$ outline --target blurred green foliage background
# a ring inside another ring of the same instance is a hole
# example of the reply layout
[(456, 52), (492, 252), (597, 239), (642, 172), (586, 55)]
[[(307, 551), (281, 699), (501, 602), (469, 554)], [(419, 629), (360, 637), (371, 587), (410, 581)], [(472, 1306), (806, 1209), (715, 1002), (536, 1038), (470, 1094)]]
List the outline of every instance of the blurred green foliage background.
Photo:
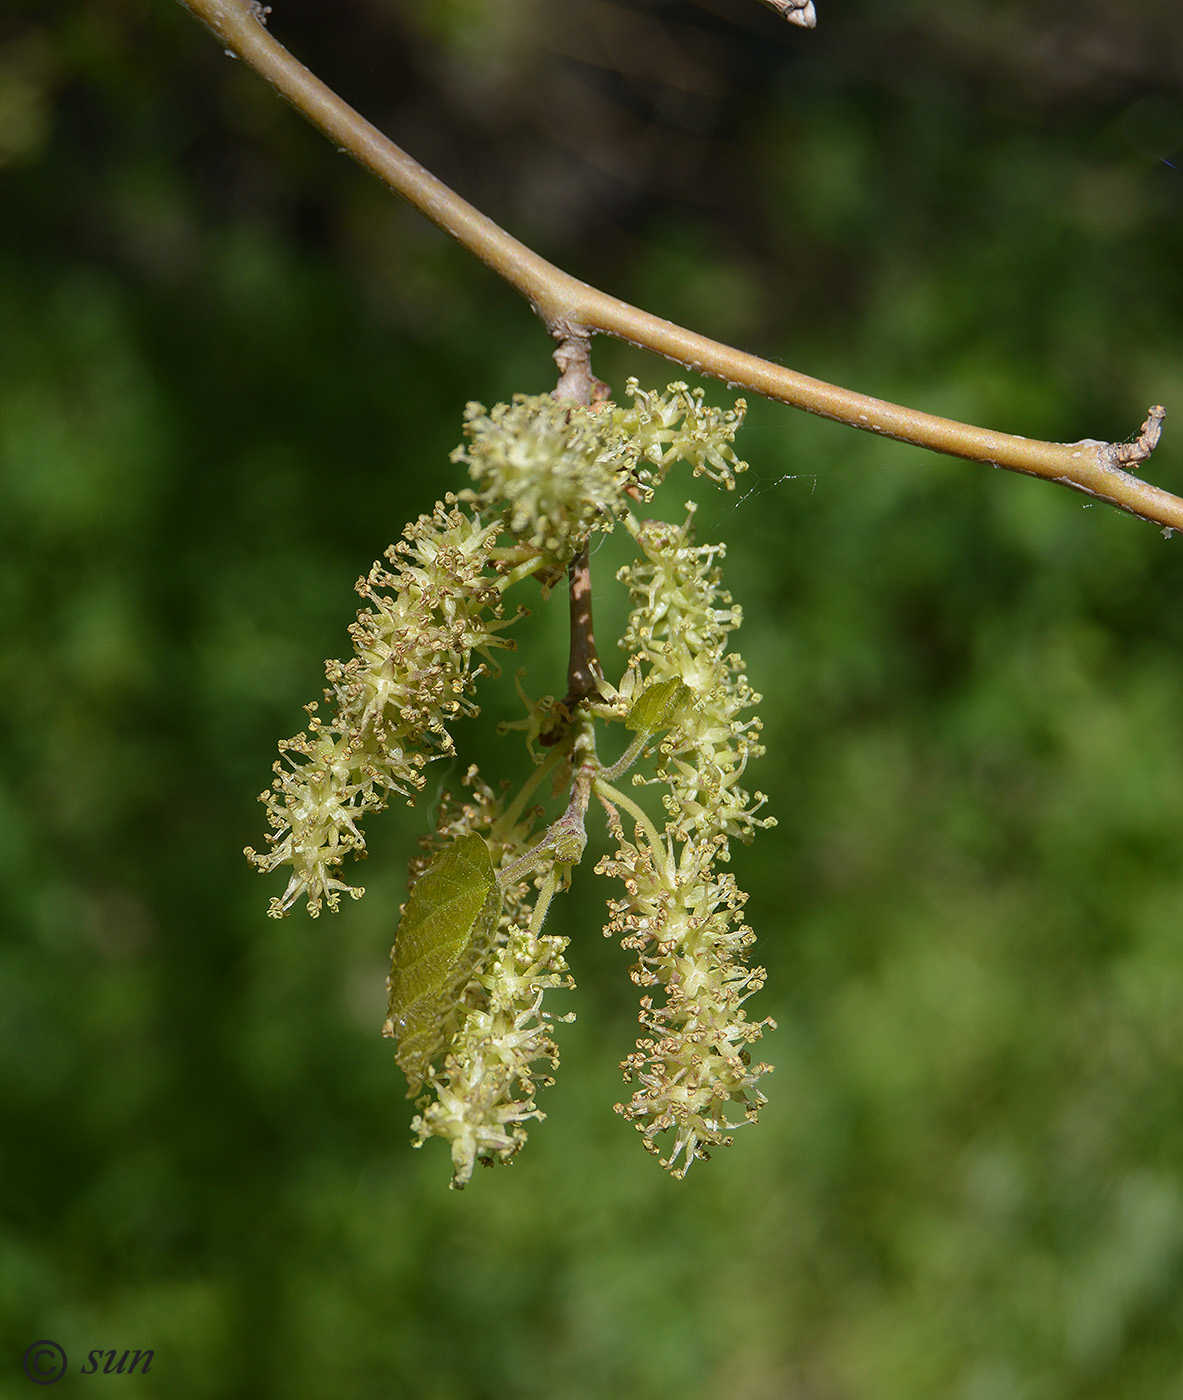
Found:
[[(519, 1161), (452, 1194), (442, 1147), (408, 1148), (409, 1107), (381, 1027), (388, 945), (422, 808), (374, 821), (367, 898), (335, 918), (265, 920), (269, 885), (246, 868), (276, 738), (296, 730), (353, 613), (352, 579), (459, 477), (448, 461), (465, 403), (550, 387), (549, 345), (524, 304), (335, 153), (170, 0), (8, 1), (0, 18), (0, 1005), (0, 1396), (27, 1395), (20, 1354), (35, 1338), (56, 1338), (71, 1357), (68, 1395), (91, 1348), (154, 1348), (151, 1375), (104, 1384), (148, 1396), (576, 1400), (1154, 1400), (1183, 1393), (1183, 545), (1058, 488), (931, 456), (757, 403), (740, 444), (753, 469), (733, 497), (700, 497), (700, 538), (729, 540), (728, 581), (747, 618), (739, 640), (764, 703), (768, 755), (756, 776), (781, 824), (734, 860), (770, 976), (757, 1013), (778, 1017), (764, 1050), (776, 1066), (761, 1122), (681, 1183), (668, 1179), (611, 1109), (636, 1023), (626, 955), (599, 937), (603, 891), (589, 869), (554, 913), (579, 980), (560, 1078)], [(1123, 439), (1156, 401), (1175, 414), (1147, 475), (1183, 491), (1183, 37), (1177, 1), (820, 0), (817, 32), (795, 31), (747, 0), (275, 0), (272, 30), (371, 118), (506, 225), (583, 277), (695, 328), (881, 396), (1036, 437)], [(561, 619), (539, 617), (522, 639), (530, 691), (561, 691)], [(637, 351), (601, 344), (597, 373), (660, 385), (677, 373)], [(521, 771), (517, 750), (472, 728), (468, 751), (490, 774)], [(600, 639), (612, 636), (611, 567), (601, 568)]]

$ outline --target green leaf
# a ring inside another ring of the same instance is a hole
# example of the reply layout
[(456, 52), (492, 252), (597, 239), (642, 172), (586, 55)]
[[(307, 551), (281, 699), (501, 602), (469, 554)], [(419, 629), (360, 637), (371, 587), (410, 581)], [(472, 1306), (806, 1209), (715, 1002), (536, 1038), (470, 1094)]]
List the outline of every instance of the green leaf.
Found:
[(625, 720), (626, 728), (646, 737), (671, 725), (675, 713), (685, 703), (691, 692), (682, 680), (676, 679), (651, 683), (644, 688), (633, 704)]
[(407, 1077), (412, 1097), (419, 1089), (431, 1065), (443, 1048), (446, 1022), (464, 986), (489, 947), (499, 919), (501, 898), (488, 847), (481, 836), (470, 832), (445, 848), (412, 887), (397, 930), (393, 952), (387, 1033), (398, 1037), (396, 1061)]

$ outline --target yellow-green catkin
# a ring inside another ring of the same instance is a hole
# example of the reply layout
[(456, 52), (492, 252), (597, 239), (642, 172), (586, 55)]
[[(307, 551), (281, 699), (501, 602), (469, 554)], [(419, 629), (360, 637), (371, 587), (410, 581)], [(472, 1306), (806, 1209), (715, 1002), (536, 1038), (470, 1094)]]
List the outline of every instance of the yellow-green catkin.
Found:
[[(762, 753), (756, 695), (729, 640), (742, 615), (720, 584), (723, 546), (696, 544), (692, 505), (681, 525), (642, 518), (667, 473), (676, 462), (730, 490), (743, 466), (732, 448), (745, 408), (714, 409), (684, 383), (649, 392), (630, 380), (624, 401), (587, 404), (526, 395), (488, 410), (470, 403), (455, 460), (467, 466), (472, 485), (420, 517), (356, 586), (364, 604), (350, 630), (352, 654), (326, 663), (325, 714), (310, 704), (307, 729), (282, 743), (265, 803), (270, 827), (267, 849), (246, 854), (261, 871), (285, 870), (288, 883), (269, 911), (282, 918), (303, 899), (311, 915), (363, 892), (341, 878), (343, 860), (366, 852), (362, 821), (397, 795), (411, 803), (424, 786), (428, 762), (455, 754), (454, 723), (480, 713), (473, 690), (509, 642), (502, 595), (533, 576), (546, 594), (597, 531), (624, 528), (636, 545), (637, 561), (619, 573), (633, 605), (621, 643), (629, 659), (618, 687), (602, 679), (598, 695), (531, 701), (517, 680), (527, 716), (519, 724), (536, 769), (516, 798), (492, 790), (470, 769), (468, 799), (459, 805), (444, 793), (426, 855), (412, 862), (410, 888), (450, 844), (461, 839), (495, 880), (480, 938), (453, 931), (464, 947), (415, 1007), (414, 1044), (401, 1047), (416, 1104), (415, 1145), (437, 1136), (450, 1146), (455, 1187), (467, 1184), (477, 1163), (509, 1162), (526, 1139), (526, 1124), (543, 1116), (535, 1099), (558, 1063), (554, 1017), (543, 997), (572, 987), (565, 936), (541, 931), (549, 904), (583, 854), (585, 814), (594, 797), (605, 807), (617, 850), (596, 868), (623, 881), (624, 894), (609, 903), (609, 928), (636, 957), (631, 976), (642, 989), (640, 1040), (623, 1067), (636, 1092), (617, 1110), (639, 1128), (650, 1151), (672, 1134), (663, 1163), (680, 1176), (765, 1102), (756, 1085), (768, 1066), (752, 1063), (750, 1049), (771, 1021), (748, 1021), (744, 1005), (765, 977), (745, 961), (754, 936), (742, 919), (745, 896), (725, 869), (731, 844), (766, 826), (762, 795), (745, 789), (747, 764)], [(651, 715), (611, 774), (596, 758), (596, 725), (627, 721), (637, 696), (652, 686)], [(614, 786), (615, 775), (648, 748), (663, 815), (659, 824)], [(422, 886), (406, 944), (430, 943), (437, 906)], [(392, 974), (391, 1036), (417, 965), (409, 952)], [(570, 802), (562, 817), (536, 833), (547, 789)]]
[(638, 686), (677, 678), (681, 703), (671, 715), (671, 731), (661, 746), (655, 781), (663, 786), (667, 823), (658, 842), (640, 825), (631, 841), (616, 820), (617, 852), (597, 868), (624, 881), (627, 897), (611, 902), (609, 930), (639, 955), (631, 976), (643, 988), (658, 988), (663, 1002), (646, 990), (639, 1015), (645, 1033), (622, 1067), (637, 1091), (616, 1110), (639, 1128), (649, 1149), (660, 1156), (659, 1136), (673, 1129), (673, 1146), (662, 1163), (680, 1176), (712, 1147), (729, 1143), (729, 1130), (754, 1119), (765, 1098), (755, 1087), (767, 1064), (751, 1065), (749, 1047), (772, 1021), (748, 1021), (743, 1003), (764, 984), (764, 970), (746, 967), (746, 951), (756, 936), (740, 919), (746, 896), (716, 863), (728, 859), (730, 839), (747, 840), (770, 820), (756, 815), (766, 799), (740, 785), (749, 759), (760, 755), (759, 720), (747, 713), (761, 698), (749, 687), (740, 656), (728, 650), (730, 632), (740, 625), (742, 615), (719, 585), (721, 547), (695, 544), (692, 510), (682, 527), (649, 521), (631, 526), (643, 559), (620, 572), (634, 603), (622, 643)]

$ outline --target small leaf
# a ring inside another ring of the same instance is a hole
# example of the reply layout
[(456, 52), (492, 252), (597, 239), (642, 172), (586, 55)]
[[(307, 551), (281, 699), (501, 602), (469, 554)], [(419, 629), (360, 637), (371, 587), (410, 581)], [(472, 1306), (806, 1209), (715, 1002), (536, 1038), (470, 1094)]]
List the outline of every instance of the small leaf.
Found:
[(398, 1038), (396, 1061), (407, 1077), (411, 1097), (418, 1091), (430, 1067), (443, 1048), (444, 1025), (466, 983), (491, 942), (500, 915), (501, 897), (488, 848), (482, 837), (470, 832), (445, 848), (412, 887), (396, 933), (390, 982), (389, 1019), (385, 1032)]
[(690, 693), (688, 688), (682, 680), (676, 678), (661, 682), (655, 682), (646, 686), (633, 704), (625, 720), (626, 727), (640, 735), (647, 737), (659, 730), (670, 727), (674, 713), (684, 704)]

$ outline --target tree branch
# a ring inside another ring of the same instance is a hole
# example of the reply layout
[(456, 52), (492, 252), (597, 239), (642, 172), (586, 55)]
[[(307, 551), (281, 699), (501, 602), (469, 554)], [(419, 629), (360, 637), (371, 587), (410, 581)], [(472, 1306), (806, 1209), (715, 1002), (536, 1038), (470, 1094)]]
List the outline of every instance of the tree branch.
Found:
[(1122, 470), (1146, 459), (1157, 442), (1165, 409), (1152, 408), (1138, 438), (1129, 444), (1108, 444), (1089, 439), (1067, 444), (1032, 440), (942, 418), (836, 386), (724, 345), (632, 306), (570, 276), (512, 237), (396, 146), (294, 58), (266, 30), (259, 0), (178, 0), (213, 31), (225, 49), (245, 61), (331, 141), (485, 263), (527, 299), (555, 339), (568, 346), (595, 333), (608, 334), (737, 387), (856, 428), (947, 454), (1050, 480), (1089, 495), (1163, 527), (1183, 530), (1183, 500)]

